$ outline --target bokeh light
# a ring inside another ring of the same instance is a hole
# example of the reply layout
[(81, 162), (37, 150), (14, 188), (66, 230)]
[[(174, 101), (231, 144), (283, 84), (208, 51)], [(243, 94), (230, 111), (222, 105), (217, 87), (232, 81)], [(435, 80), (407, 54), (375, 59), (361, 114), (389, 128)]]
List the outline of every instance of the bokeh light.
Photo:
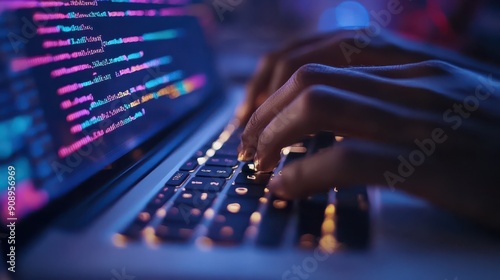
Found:
[(334, 30), (339, 28), (346, 29), (354, 28), (365, 27), (369, 25), (370, 17), (368, 12), (366, 8), (360, 3), (356, 1), (344, 1), (337, 5), (337, 6), (326, 9), (321, 15), (319, 19), (318, 27), (319, 31), (329, 31)]

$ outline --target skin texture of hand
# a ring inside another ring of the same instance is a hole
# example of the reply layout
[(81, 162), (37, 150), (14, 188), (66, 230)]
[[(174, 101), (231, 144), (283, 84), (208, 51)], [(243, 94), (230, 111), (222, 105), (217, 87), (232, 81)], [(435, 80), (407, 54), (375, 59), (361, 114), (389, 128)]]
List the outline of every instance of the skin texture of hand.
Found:
[(242, 106), (237, 110), (237, 117), (242, 124), (246, 124), (257, 108), (265, 102), (269, 96), (277, 90), (304, 64), (317, 63), (334, 67), (379, 66), (405, 64), (434, 59), (440, 59), (468, 69), (483, 72), (489, 73), (493, 71), (483, 64), (479, 67), (477, 61), (471, 61), (464, 57), (444, 49), (403, 39), (390, 33), (382, 32), (376, 36), (368, 36), (369, 32), (362, 30), (339, 30), (329, 33), (322, 34), (292, 44), (265, 56), (261, 60), (255, 75), (248, 85), (246, 99)]
[(281, 176), (276, 176), (269, 186), (270, 190), (279, 196), (289, 199), (301, 197), (332, 188), (360, 184), (389, 186), (426, 199), (449, 210), (487, 226), (500, 230), (500, 220), (497, 215), (500, 198), (500, 174), (497, 169), (500, 156), (500, 82), (494, 78), (498, 73), (486, 75), (464, 69), (442, 61), (431, 60), (415, 63), (392, 66), (379, 66), (340, 68), (310, 63), (301, 67), (271, 96), (258, 109), (251, 117), (242, 137), (241, 151), (248, 157), (255, 155), (256, 169), (264, 171), (272, 170), (279, 160), (281, 149), (299, 141), (308, 135), (328, 130), (345, 137), (343, 141), (320, 153), (295, 162), (284, 168)]
[[(255, 76), (248, 85), (246, 100), (237, 112), (237, 117), (242, 123), (246, 123), (252, 114), (268, 97), (282, 86), (297, 69), (306, 64), (311, 63), (320, 63), (326, 65), (338, 67), (369, 65), (385, 65), (414, 62), (429, 58), (424, 56), (413, 56), (412, 60), (408, 54), (394, 44), (388, 43), (382, 35), (374, 38), (367, 50), (357, 55), (351, 55), (345, 56), (343, 50), (349, 53), (349, 46), (356, 46), (355, 39), (355, 32), (351, 30), (342, 30), (331, 33), (322, 34), (292, 44), (282, 49), (264, 56), (260, 62)], [(399, 51), (392, 51), (393, 55), (385, 58), (375, 54), (387, 53), (391, 48)]]

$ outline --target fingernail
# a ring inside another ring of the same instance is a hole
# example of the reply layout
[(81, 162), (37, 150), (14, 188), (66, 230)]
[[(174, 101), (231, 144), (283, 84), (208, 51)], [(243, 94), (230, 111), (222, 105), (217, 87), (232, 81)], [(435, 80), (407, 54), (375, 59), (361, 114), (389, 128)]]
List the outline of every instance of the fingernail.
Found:
[(238, 154), (238, 161), (246, 161), (244, 160), (245, 156), (244, 158), (245, 154), (245, 151), (240, 151)]
[(259, 172), (258, 171), (260, 170), (260, 160), (256, 158), (254, 161), (254, 165), (255, 169), (254, 167), (255, 171)]
[(250, 161), (253, 157), (253, 155), (246, 150), (242, 150), (244, 151), (239, 152), (238, 156), (238, 160), (241, 161)]

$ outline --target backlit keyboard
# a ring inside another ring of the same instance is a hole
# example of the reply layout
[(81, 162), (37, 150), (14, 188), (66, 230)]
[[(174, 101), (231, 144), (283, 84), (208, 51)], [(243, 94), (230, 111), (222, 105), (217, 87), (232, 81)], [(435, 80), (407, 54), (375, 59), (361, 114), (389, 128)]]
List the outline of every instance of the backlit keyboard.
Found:
[(274, 176), (279, 176), (282, 167), (309, 154), (316, 153), (334, 144), (335, 139), (331, 133), (322, 133), (303, 142), (284, 149), (282, 161), (272, 173), (256, 173), (252, 162), (238, 162), (237, 157), (237, 148), (240, 142), (241, 130), (230, 124), (225, 130), (200, 149), (175, 172), (163, 187), (137, 215), (134, 220), (115, 237), (126, 243), (144, 240), (158, 244), (181, 243), (204, 245), (247, 245), (265, 247), (297, 246), (301, 248), (314, 248), (320, 245), (324, 248), (342, 246), (365, 248), (369, 245), (369, 217), (367, 192), (365, 187), (353, 187), (321, 193), (304, 199), (293, 201), (282, 200), (270, 194), (266, 186)]

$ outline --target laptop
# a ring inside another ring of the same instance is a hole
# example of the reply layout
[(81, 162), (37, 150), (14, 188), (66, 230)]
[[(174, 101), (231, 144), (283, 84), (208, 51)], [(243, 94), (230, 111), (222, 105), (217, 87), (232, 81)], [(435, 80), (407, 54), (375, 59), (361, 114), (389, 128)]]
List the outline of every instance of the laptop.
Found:
[(205, 5), (185, 0), (90, 0), (56, 1), (9, 1), (0, 3), (1, 62), (0, 89), (0, 169), (4, 177), (0, 184), (2, 227), (2, 279), (306, 279), (497, 279), (500, 245), (496, 238), (418, 199), (397, 192), (364, 186), (338, 189), (293, 201), (286, 201), (272, 195), (266, 187), (285, 165), (333, 145), (342, 139), (324, 132), (282, 150), (282, 160), (272, 173), (257, 173), (252, 162), (237, 161), (237, 148), (242, 129), (233, 118), (234, 110), (243, 98), (242, 86), (226, 87), (217, 73), (214, 56), (206, 38)]

